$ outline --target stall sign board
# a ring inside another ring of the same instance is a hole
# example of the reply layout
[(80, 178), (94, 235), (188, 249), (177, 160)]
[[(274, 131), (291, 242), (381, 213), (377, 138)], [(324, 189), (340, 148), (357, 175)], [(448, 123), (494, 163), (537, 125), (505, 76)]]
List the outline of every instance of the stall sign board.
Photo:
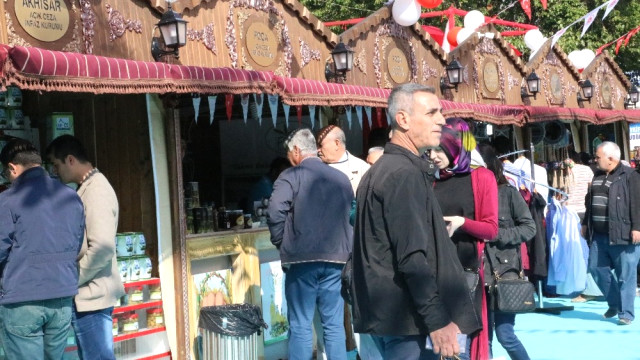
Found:
[(406, 82), (409, 76), (409, 67), (407, 59), (403, 51), (396, 47), (394, 47), (389, 51), (388, 58), (388, 71), (391, 78), (395, 83), (401, 84)]
[(19, 23), (26, 33), (38, 40), (46, 42), (53, 42), (62, 38), (67, 32), (70, 22), (69, 10), (64, 0), (14, 0), (15, 15)]
[(266, 24), (259, 22), (255, 22), (248, 26), (246, 33), (246, 45), (251, 58), (260, 66), (267, 67), (274, 63), (276, 59), (277, 49), (278, 43), (276, 35)]

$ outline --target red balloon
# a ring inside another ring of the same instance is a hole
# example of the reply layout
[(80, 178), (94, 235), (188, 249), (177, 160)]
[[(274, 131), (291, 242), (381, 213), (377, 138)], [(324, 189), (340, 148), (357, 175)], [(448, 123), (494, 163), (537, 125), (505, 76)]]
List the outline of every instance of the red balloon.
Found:
[(439, 6), (442, 2), (442, 0), (417, 0), (420, 5), (426, 8), (435, 8)]
[(447, 35), (447, 40), (451, 46), (455, 46), (454, 47), (458, 45), (457, 41), (457, 37), (458, 33), (462, 28), (463, 27), (454, 27), (450, 29)]

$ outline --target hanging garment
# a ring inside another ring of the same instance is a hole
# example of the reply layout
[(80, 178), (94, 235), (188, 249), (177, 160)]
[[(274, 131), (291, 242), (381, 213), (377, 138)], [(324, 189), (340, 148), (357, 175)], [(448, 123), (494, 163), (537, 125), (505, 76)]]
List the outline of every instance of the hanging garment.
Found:
[(537, 191), (533, 196), (530, 206), (531, 215), (536, 225), (536, 234), (530, 243), (528, 243), (528, 250), (531, 272), (531, 274), (540, 277), (547, 277), (546, 244), (544, 221), (544, 210), (546, 206), (546, 201)]
[(556, 294), (567, 295), (577, 292), (581, 292), (586, 288), (587, 274), (587, 265), (584, 254), (586, 250), (582, 245), (587, 243), (580, 234), (580, 230), (581, 226), (578, 215), (570, 209), (560, 204), (557, 200), (553, 199), (550, 204), (546, 220), (547, 224), (547, 232), (549, 259), (549, 264), (547, 284), (552, 286), (556, 286)]

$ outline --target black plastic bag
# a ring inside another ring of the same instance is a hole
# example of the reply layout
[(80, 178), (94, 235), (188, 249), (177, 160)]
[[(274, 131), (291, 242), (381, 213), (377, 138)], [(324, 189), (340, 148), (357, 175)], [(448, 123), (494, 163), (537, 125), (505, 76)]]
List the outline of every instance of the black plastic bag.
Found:
[(200, 308), (199, 327), (222, 335), (239, 337), (246, 336), (256, 333), (260, 334), (261, 328), (267, 328), (268, 326), (264, 321), (262, 317), (261, 309), (257, 306), (249, 304), (230, 304), (232, 305), (212, 306)]

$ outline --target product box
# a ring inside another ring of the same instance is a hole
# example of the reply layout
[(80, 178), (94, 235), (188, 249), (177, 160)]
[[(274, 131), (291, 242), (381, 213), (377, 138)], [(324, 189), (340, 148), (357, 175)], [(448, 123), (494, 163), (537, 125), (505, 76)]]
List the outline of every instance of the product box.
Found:
[(0, 108), (0, 129), (7, 129), (10, 127), (10, 123), (9, 114), (8, 110), (4, 108)]
[(65, 134), (74, 135), (74, 121), (72, 113), (53, 113), (48, 117), (47, 126), (47, 140), (50, 141), (60, 136)]
[(21, 91), (18, 87), (10, 86), (8, 88), (7, 86), (6, 99), (6, 106), (9, 107), (14, 107), (18, 108), (22, 107), (22, 95)]

